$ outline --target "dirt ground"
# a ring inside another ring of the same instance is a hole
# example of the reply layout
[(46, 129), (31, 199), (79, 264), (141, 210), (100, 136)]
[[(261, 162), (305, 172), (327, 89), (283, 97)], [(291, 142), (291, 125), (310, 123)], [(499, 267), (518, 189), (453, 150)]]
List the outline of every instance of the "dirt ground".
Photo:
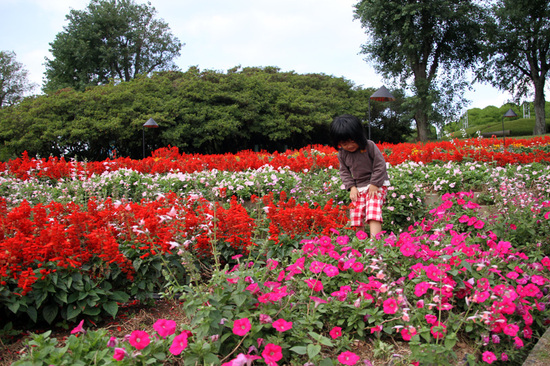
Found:
[[(131, 304), (121, 309), (115, 320), (99, 326), (108, 330), (114, 337), (121, 338), (137, 329), (146, 331), (150, 334), (154, 333), (153, 324), (159, 319), (168, 319), (176, 321), (177, 325), (186, 323), (186, 318), (181, 306), (177, 302), (158, 300), (154, 306), (147, 307), (139, 304)], [(373, 366), (398, 366), (403, 358), (407, 357), (410, 353), (406, 342), (391, 341), (387, 342), (389, 351), (375, 358), (373, 342), (369, 340), (356, 340), (352, 350), (363, 359), (371, 360)], [(14, 338), (10, 344), (0, 344), (0, 366), (7, 366), (19, 359), (20, 355), (24, 350), (24, 340), (28, 338), (28, 334), (23, 334)], [(458, 357), (455, 366), (466, 365), (464, 359), (471, 349), (465, 342), (458, 342), (455, 351)], [(54, 328), (51, 337), (62, 340), (69, 336), (72, 328), (68, 330)], [(38, 333), (44, 330), (34, 330)]]

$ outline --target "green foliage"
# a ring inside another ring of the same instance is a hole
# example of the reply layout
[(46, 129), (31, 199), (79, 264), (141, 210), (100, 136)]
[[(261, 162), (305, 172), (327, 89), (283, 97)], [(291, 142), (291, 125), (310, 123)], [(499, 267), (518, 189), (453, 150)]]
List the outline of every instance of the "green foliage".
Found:
[[(129, 82), (115, 83), (89, 88), (82, 93), (68, 88), (46, 95), (26, 99), (17, 107), (0, 110), (0, 135), (2, 157), (15, 157), (26, 151), (32, 156), (63, 156), (70, 158), (101, 160), (113, 155), (142, 158), (144, 141), (146, 154), (161, 147), (176, 146), (182, 151), (193, 153), (220, 153), (262, 149), (270, 151), (300, 148), (309, 144), (329, 144), (329, 124), (336, 115), (350, 113), (360, 116), (366, 116), (370, 91), (355, 88), (348, 80), (322, 74), (299, 75), (293, 72), (282, 72), (277, 68), (233, 68), (226, 73), (209, 70), (202, 71), (193, 67), (186, 72), (159, 72), (150, 77), (142, 76)], [(372, 108), (373, 138), (398, 142), (408, 134), (408, 121), (402, 112), (393, 112), (389, 115), (374, 102)], [(151, 117), (159, 124), (159, 128), (144, 130), (143, 125)]]
[(178, 39), (173, 36), (167, 23), (162, 20), (155, 19), (156, 9), (149, 4), (138, 4), (133, 0), (92, 0), (86, 10), (72, 10), (66, 17), (69, 23), (50, 45), (53, 59), (46, 61), (46, 81), (44, 89), (51, 92), (66, 87), (83, 90), (88, 86), (106, 84), (112, 79), (128, 81), (140, 75), (147, 75), (154, 71), (176, 69), (173, 59), (179, 56), (182, 45)]
[(455, 95), (461, 95), (466, 85), (463, 81), (464, 71), (471, 66), (478, 56), (482, 34), (481, 27), (484, 12), (474, 1), (452, 0), (391, 2), (376, 0), (362, 0), (355, 5), (355, 13), (369, 37), (369, 42), (363, 45), (363, 52), (372, 60), (377, 71), (387, 78), (400, 78), (402, 85), (407, 85), (413, 94), (408, 103), (416, 121), (418, 136), (421, 141), (426, 141), (428, 136), (428, 122), (440, 121), (446, 114), (445, 109), (450, 107), (450, 103), (440, 103), (444, 100), (453, 100)]
[(23, 321), (27, 321), (31, 324), (54, 324), (59, 321), (64, 322), (73, 322), (80, 317), (85, 317), (97, 321), (106, 317), (116, 317), (120, 303), (128, 302), (129, 296), (125, 290), (130, 283), (122, 278), (124, 276), (117, 267), (102, 269), (104, 271), (103, 277), (94, 272), (100, 268), (91, 269), (87, 267), (77, 272), (64, 269), (52, 264), (50, 268), (55, 271), (44, 277), (41, 273), (48, 268), (36, 269), (35, 273), (39, 279), (34, 283), (32, 292), (24, 296), (14, 296), (10, 294), (9, 287), (17, 287), (16, 281), (9, 281), (4, 285), (0, 285), (1, 301), (3, 308), (10, 311), (4, 315)]

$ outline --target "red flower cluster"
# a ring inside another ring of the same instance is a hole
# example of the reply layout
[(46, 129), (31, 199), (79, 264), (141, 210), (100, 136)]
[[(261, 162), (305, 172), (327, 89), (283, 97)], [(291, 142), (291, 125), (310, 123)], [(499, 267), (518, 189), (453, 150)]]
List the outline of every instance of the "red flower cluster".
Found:
[(304, 234), (315, 235), (328, 235), (331, 229), (339, 229), (345, 226), (348, 220), (346, 207), (334, 205), (332, 200), (329, 200), (323, 208), (315, 203), (311, 204), (305, 203), (297, 204), (294, 198), (287, 200), (285, 191), (280, 193), (280, 199), (277, 205), (273, 201), (273, 194), (265, 196), (263, 200), (267, 212), (267, 216), (270, 221), (269, 229), (270, 239), (278, 243), (280, 234), (283, 233), (289, 235), (291, 239)]

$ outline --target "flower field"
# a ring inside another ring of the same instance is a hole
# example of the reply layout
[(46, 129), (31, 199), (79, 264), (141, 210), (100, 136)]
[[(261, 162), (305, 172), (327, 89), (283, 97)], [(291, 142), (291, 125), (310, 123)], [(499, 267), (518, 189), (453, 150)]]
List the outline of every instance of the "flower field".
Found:
[[(467, 343), (473, 350), (466, 356), (468, 364), (520, 364), (549, 325), (550, 217), (550, 136), (521, 140), (508, 138), (505, 151), (499, 139), (477, 139), (420, 144), (378, 144), (387, 161), (391, 183), (384, 212), (383, 235), (374, 241), (363, 231), (353, 232), (347, 224), (348, 193), (341, 188), (335, 150), (321, 145), (282, 153), (244, 151), (237, 154), (213, 155), (182, 154), (175, 148), (164, 148), (139, 161), (122, 158), (97, 162), (22, 157), (0, 165), (0, 330), (74, 325), (73, 335), (62, 343), (50, 337), (48, 332), (34, 336), (17, 365), (98, 364), (322, 365), (384, 364), (391, 358), (395, 365), (420, 365), (457, 364), (457, 343)], [(122, 305), (132, 301), (151, 302), (157, 295), (178, 300), (187, 316), (185, 323), (159, 318), (152, 333), (137, 328), (125, 337), (117, 339), (95, 325), (116, 317)], [(367, 359), (356, 350), (358, 342), (370, 342), (375, 352)], [(395, 344), (407, 344), (407, 353), (394, 351)]]

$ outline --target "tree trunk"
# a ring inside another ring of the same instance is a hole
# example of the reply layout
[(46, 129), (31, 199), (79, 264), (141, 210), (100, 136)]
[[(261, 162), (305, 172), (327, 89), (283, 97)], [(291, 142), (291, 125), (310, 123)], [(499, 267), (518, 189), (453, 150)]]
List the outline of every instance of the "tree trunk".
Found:
[(542, 135), (546, 133), (545, 108), (545, 101), (544, 90), (545, 78), (540, 78), (534, 81), (535, 91), (534, 107), (535, 111), (535, 127), (534, 125), (533, 135)]
[(427, 122), (428, 120), (427, 115), (424, 111), (419, 109), (420, 110), (417, 110), (414, 117), (416, 122), (417, 132), (419, 141), (423, 142), (427, 142), (428, 138), (427, 132), (428, 128), (428, 124)]

